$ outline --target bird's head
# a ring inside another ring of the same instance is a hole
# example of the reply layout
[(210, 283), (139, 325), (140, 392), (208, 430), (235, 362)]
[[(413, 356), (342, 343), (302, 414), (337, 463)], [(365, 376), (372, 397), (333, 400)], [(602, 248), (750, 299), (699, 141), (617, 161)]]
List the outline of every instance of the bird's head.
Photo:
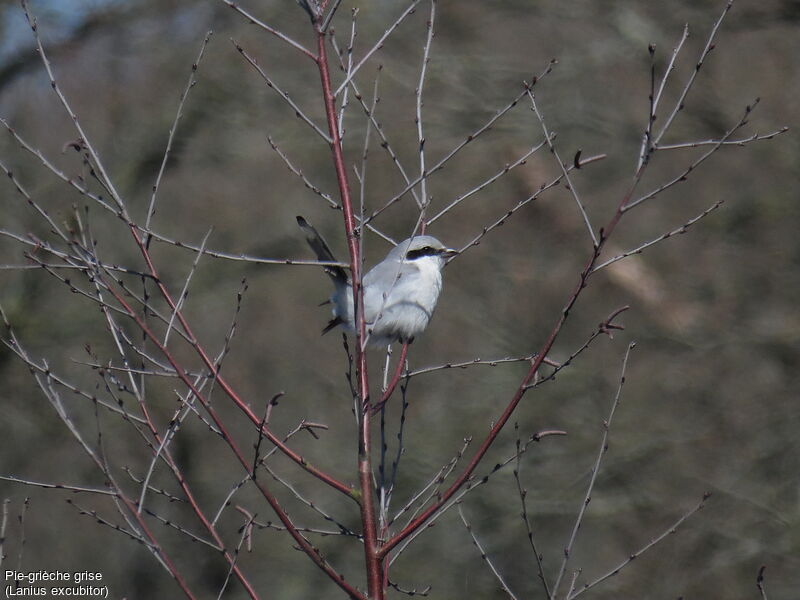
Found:
[(391, 251), (389, 256), (397, 260), (404, 260), (409, 263), (413, 263), (417, 261), (435, 261), (438, 265), (440, 269), (443, 266), (447, 259), (458, 254), (456, 251), (447, 247), (435, 237), (426, 235), (421, 235), (402, 241)]

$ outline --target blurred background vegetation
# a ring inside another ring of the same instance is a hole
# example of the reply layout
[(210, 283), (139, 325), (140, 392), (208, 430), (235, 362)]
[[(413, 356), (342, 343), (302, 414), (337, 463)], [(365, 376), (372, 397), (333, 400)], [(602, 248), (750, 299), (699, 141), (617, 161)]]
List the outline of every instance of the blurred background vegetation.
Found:
[[(550, 357), (562, 361), (616, 308), (629, 303), (624, 332), (598, 342), (575, 364), (525, 398), (515, 417), (523, 436), (545, 428), (565, 429), (568, 437), (544, 439), (524, 457), (522, 474), (546, 569), (552, 577), (585, 491), (628, 341), (637, 341), (607, 453), (571, 563), (588, 581), (620, 562), (711, 491), (707, 507), (672, 536), (590, 594), (597, 598), (756, 598), (756, 570), (765, 563), (770, 598), (793, 598), (800, 587), (800, 235), (800, 142), (792, 131), (774, 140), (723, 149), (685, 182), (629, 214), (614, 237), (609, 256), (675, 228), (721, 199), (726, 204), (693, 229), (599, 274), (582, 298)], [(228, 40), (233, 37), (320, 123), (324, 123), (316, 67), (223, 5), (210, 0), (41, 0), (31, 3), (59, 79), (135, 218), (143, 221), (177, 103), (206, 30), (215, 30), (189, 99), (160, 193), (154, 229), (185, 242), (198, 243), (212, 226), (209, 248), (270, 257), (311, 257), (293, 217), (302, 213), (315, 223), (341, 257), (346, 256), (341, 215), (304, 187), (266, 143), (268, 134), (319, 188), (337, 196), (329, 150), (261, 80)], [(661, 70), (687, 21), (692, 31), (665, 100), (674, 102), (724, 4), (719, 1), (508, 0), (503, 2), (441, 2), (423, 107), (429, 163), (436, 161), (518, 93), (522, 83), (557, 57), (558, 65), (536, 88), (538, 101), (563, 157), (608, 153), (608, 158), (573, 174), (594, 224), (605, 223), (630, 182), (648, 109), (649, 43), (654, 42)], [(285, 392), (272, 420), (277, 433), (289, 430), (303, 417), (331, 425), (318, 441), (303, 435), (294, 441), (310, 459), (349, 481), (355, 480), (355, 437), (341, 336), (318, 336), (329, 311), (316, 305), (329, 294), (329, 282), (318, 268), (262, 265), (203, 258), (191, 286), (186, 312), (204, 344), (221, 349), (243, 277), (249, 284), (224, 372), (258, 413), (277, 391)], [(444, 294), (427, 333), (410, 347), (411, 367), (534, 353), (550, 330), (589, 250), (585, 229), (569, 193), (560, 186), (527, 206), (446, 269)], [(737, 1), (668, 141), (679, 142), (719, 137), (759, 95), (762, 99), (745, 133), (773, 131), (800, 119), (800, 4), (795, 0)], [(65, 498), (113, 518), (113, 509), (100, 499), (0, 483), (15, 518), (29, 496), (24, 539), (14, 518), (6, 533), (6, 568), (51, 569), (103, 571), (114, 598), (175, 598), (180, 592), (143, 547), (75, 511)], [(524, 364), (441, 371), (412, 380), (398, 498), (406, 498), (454, 455), (466, 436), (481, 437), (505, 405), (526, 369)], [(106, 361), (116, 356), (98, 309), (41, 270), (2, 270), (0, 301), (29, 352), (84, 389), (104, 392), (84, 346)], [(33, 383), (26, 367), (4, 348), (0, 352), (4, 420), (0, 472), (42, 481), (103, 485), (94, 469)], [(79, 155), (62, 149), (76, 135), (51, 90), (17, 3), (0, 2), (0, 115), (71, 176), (81, 173)], [(406, 588), (432, 585), (431, 598), (505, 598), (453, 512), (420, 537), (395, 565), (392, 578)], [(417, 170), (414, 99), (428, 14), (424, 2), (356, 78), (368, 100), (378, 64), (382, 64), (378, 118), (408, 171)], [(521, 597), (543, 597), (523, 529), (514, 479), (509, 470), (468, 496), (463, 508), (485, 548)], [(523, 102), (428, 183), (436, 211), (542, 140), (540, 125)], [(266, 598), (341, 597), (282, 532), (260, 529), (240, 563)], [(551, 156), (542, 152), (437, 222), (429, 232), (457, 248), (558, 173)], [(222, 442), (191, 418), (174, 441), (174, 450), (208, 512), (213, 512), (240, 476)], [(7, 136), (0, 137), (0, 158), (60, 223), (86, 200), (57, 180)], [(227, 568), (217, 554), (154, 524), (194, 587), (214, 598)], [(335, 22), (339, 44), (346, 47), (350, 8), (358, 7), (357, 59), (405, 7), (404, 3), (345, 1)], [(92, 226), (105, 261), (144, 268), (122, 222), (90, 207)], [(148, 451), (123, 422), (101, 415), (106, 452), (139, 475), (148, 463)], [(307, 45), (313, 44), (306, 17), (294, 2), (251, 1), (246, 8)], [(366, 182), (368, 209), (378, 207), (404, 185), (373, 138)], [(3, 229), (48, 238), (48, 230), (7, 181), (1, 188)], [(273, 466), (350, 527), (359, 527), (354, 508), (277, 458)], [(361, 549), (354, 541), (330, 536), (318, 544), (350, 580), (361, 581)], [(153, 252), (172, 291), (179, 291), (195, 255), (154, 242)], [(688, 166), (698, 149), (660, 154), (641, 189), (656, 187)], [(417, 215), (409, 196), (375, 223), (397, 239), (406, 237)], [(359, 164), (364, 128), (362, 109), (352, 103), (345, 121), (348, 164)], [(175, 408), (174, 381), (152, 382), (149, 402), (165, 421)], [(509, 426), (479, 474), (514, 452), (515, 433)], [(244, 441), (253, 431), (217, 391), (215, 401)], [(235, 499), (265, 522), (275, 517), (252, 492), (244, 489)], [(25, 264), (22, 245), (2, 237), (0, 263)], [(320, 524), (281, 487), (274, 485), (298, 523)], [(197, 530), (191, 517), (153, 496), (152, 508)], [(80, 427), (95, 428), (92, 408), (67, 395)], [(242, 516), (230, 508), (220, 527), (234, 541)], [(368, 265), (387, 251), (384, 241), (367, 237)], [(373, 389), (379, 380), (380, 353), (372, 354)], [(393, 432), (399, 415), (397, 397), (388, 412)], [(167, 475), (158, 472), (156, 485), (175, 489)], [(235, 583), (226, 598), (245, 597)]]

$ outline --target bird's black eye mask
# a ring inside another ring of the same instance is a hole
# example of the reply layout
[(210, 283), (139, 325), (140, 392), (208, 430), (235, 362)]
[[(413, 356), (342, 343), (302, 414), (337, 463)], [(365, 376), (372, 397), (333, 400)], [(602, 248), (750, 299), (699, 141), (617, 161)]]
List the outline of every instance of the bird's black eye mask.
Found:
[(426, 256), (435, 256), (441, 254), (441, 251), (437, 249), (430, 246), (424, 246), (424, 247), (408, 251), (406, 255), (406, 260), (414, 260)]

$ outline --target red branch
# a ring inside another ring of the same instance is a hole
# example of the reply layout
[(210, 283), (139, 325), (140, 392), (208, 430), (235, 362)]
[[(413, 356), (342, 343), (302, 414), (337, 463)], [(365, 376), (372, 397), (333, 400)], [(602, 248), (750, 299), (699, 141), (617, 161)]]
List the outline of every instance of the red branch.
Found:
[(297, 529), (274, 495), (259, 481), (254, 476), (255, 465), (246, 459), (231, 435), (218, 415), (207, 399), (197, 388), (169, 351), (159, 340), (147, 324), (124, 299), (119, 291), (112, 287), (107, 282), (102, 281), (105, 286), (128, 314), (136, 323), (140, 330), (146, 335), (170, 364), (178, 376), (204, 408), (220, 431), (221, 435), (263, 496), (272, 508), (276, 515), (299, 546), (311, 559), (320, 568), (352, 598), (356, 600), (365, 600), (364, 596), (356, 589), (345, 581), (343, 576), (332, 568), (322, 557), (319, 552)]
[(391, 550), (421, 527), (435, 514), (440, 511), (447, 502), (463, 485), (469, 481), (473, 473), (506, 424), (523, 397), (540, 366), (553, 346), (571, 310), (581, 294), (606, 242), (616, 227), (623, 214), (623, 209), (630, 200), (641, 178), (644, 169), (643, 165), (637, 172), (630, 189), (620, 202), (613, 216), (605, 227), (600, 232), (598, 243), (594, 248), (580, 276), (579, 281), (569, 298), (550, 334), (537, 354), (529, 370), (518, 387), (511, 400), (486, 437), (462, 473), (436, 501), (398, 533), (385, 542), (380, 551), (380, 557), (384, 559)]
[(361, 283), (361, 259), (360, 246), (355, 225), (355, 220), (336, 113), (335, 97), (331, 83), (329, 66), (327, 57), (325, 33), (321, 28), (321, 17), (314, 24), (317, 39), (318, 55), (317, 59), (329, 132), (332, 141), (331, 148), (343, 210), (345, 230), (349, 252), (355, 312), (356, 334), (356, 364), (359, 396), (361, 403), (358, 454), (358, 475), (361, 494), (360, 501), (367, 578), (368, 596), (374, 600), (383, 600), (384, 596), (382, 573), (382, 559), (379, 555), (379, 547), (372, 478), (370, 420), (371, 416), (366, 354), (363, 342), (366, 338), (366, 330), (363, 307), (363, 289)]
[[(214, 524), (210, 521), (202, 510), (193, 493), (189, 484), (158, 431), (148, 411), (145, 403), (141, 402), (140, 407), (147, 426), (156, 443), (155, 448), (163, 448), (164, 455), (166, 462), (184, 493), (188, 503), (198, 518), (220, 548), (225, 558), (239, 581), (252, 599), (258, 600), (259, 596), (236, 562), (236, 557), (228, 551)], [(140, 502), (137, 512), (141, 513), (144, 504)]]
[(149, 529), (142, 515), (137, 511), (134, 503), (123, 494), (119, 494), (118, 497), (135, 519), (136, 519), (144, 534), (152, 545), (155, 552), (160, 556), (170, 573), (186, 596), (191, 600), (196, 598), (189, 588), (187, 583), (174, 564), (157, 542), (155, 537)]
[(268, 428), (262, 424), (262, 419), (239, 396), (221, 375), (216, 366), (205, 350), (199, 343), (185, 318), (159, 276), (149, 252), (142, 241), (135, 225), (130, 223), (130, 230), (146, 262), (150, 273), (157, 285), (160, 292), (177, 318), (198, 355), (226, 395), (231, 399), (256, 427), (260, 428), (262, 434), (284, 454), (308, 472), (349, 497), (357, 500), (351, 487), (308, 463), (305, 458), (290, 448)]

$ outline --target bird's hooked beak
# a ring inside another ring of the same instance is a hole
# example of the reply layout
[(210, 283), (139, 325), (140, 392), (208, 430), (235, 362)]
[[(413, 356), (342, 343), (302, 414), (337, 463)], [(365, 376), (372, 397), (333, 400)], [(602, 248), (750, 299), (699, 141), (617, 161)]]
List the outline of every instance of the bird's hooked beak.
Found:
[(458, 255), (459, 251), (449, 248), (445, 248), (440, 251), (440, 256), (445, 259), (449, 259), (454, 257)]

